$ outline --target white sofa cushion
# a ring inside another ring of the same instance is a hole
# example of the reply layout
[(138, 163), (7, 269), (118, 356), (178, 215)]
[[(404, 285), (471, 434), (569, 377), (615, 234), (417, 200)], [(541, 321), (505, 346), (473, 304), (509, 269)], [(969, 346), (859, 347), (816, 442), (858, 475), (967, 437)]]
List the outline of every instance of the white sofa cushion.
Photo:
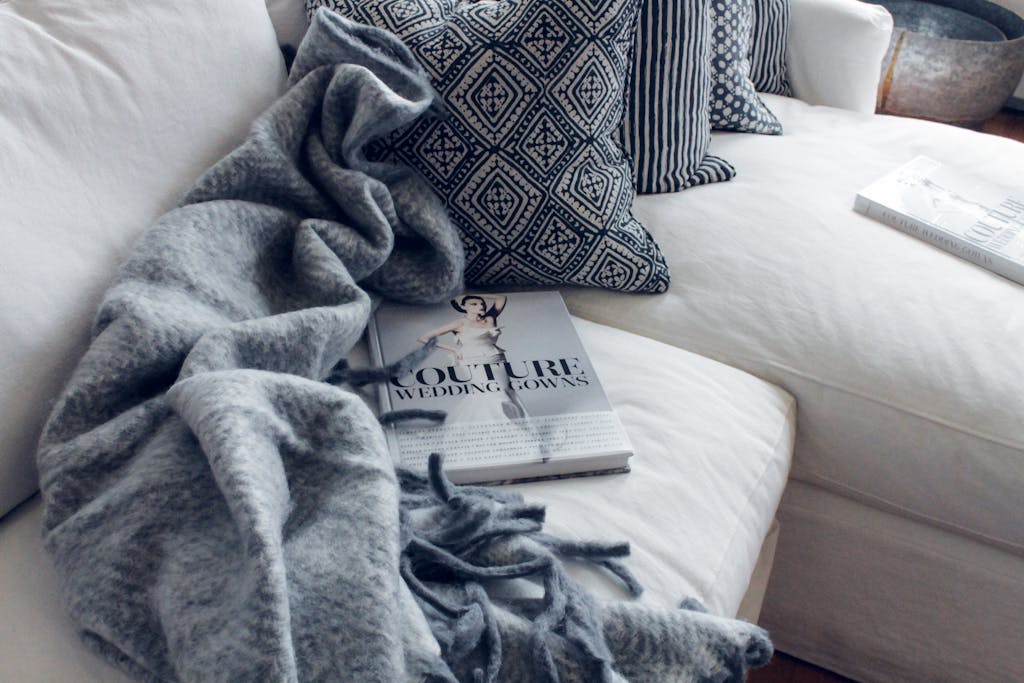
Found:
[(280, 92), (284, 77), (283, 63), (264, 4), (256, 0), (225, 0), (214, 3), (42, 0), (0, 4), (0, 182), (4, 197), (0, 205), (0, 405), (0, 516), (37, 488), (33, 458), (37, 437), (52, 401), (84, 349), (95, 308), (129, 241), (163, 212), (172, 207), (197, 176), (242, 139), (252, 119)]
[[(529, 499), (549, 505), (546, 530), (564, 537), (631, 541), (632, 556), (624, 560), (647, 588), (643, 601), (675, 606), (684, 596), (697, 596), (715, 613), (733, 615), (740, 605), (785, 484), (793, 441), (795, 405), (788, 393), (740, 371), (661, 343), (585, 321), (576, 321), (578, 329), (611, 400), (616, 407), (636, 450), (631, 473), (515, 485)], [(0, 680), (109, 682), (128, 680), (82, 646), (60, 606), (58, 579), (40, 539), (41, 505), (34, 499), (0, 523), (0, 647)], [(623, 599), (623, 592), (604, 574), (573, 565), (570, 569), (601, 596)]]
[[(577, 329), (611, 402), (619, 414), (635, 450), (630, 473), (559, 481), (543, 481), (513, 486), (528, 498), (548, 505), (546, 531), (575, 539), (630, 540), (632, 555), (626, 562), (646, 589), (643, 600), (674, 607), (686, 596), (698, 597), (716, 614), (736, 614), (788, 476), (796, 409), (791, 397), (776, 387), (726, 365), (628, 332), (576, 319)], [(576, 575), (601, 596), (621, 598), (621, 594), (603, 573), (579, 571)]]
[(1024, 497), (1024, 353), (1024, 288), (851, 210), (857, 190), (920, 153), (998, 182), (1024, 178), (1024, 144), (935, 123), (822, 108), (779, 96), (765, 96), (787, 129), (782, 137), (717, 135), (711, 149), (734, 159), (745, 172), (727, 185), (695, 188), (680, 194), (640, 197), (633, 208), (662, 246), (675, 276), (669, 293), (654, 297), (627, 297), (580, 291), (566, 292), (572, 313), (616, 325), (720, 359), (781, 385), (796, 396), (799, 408), (793, 477), (889, 511), (942, 526), (1019, 553), (1024, 546), (1020, 507)]

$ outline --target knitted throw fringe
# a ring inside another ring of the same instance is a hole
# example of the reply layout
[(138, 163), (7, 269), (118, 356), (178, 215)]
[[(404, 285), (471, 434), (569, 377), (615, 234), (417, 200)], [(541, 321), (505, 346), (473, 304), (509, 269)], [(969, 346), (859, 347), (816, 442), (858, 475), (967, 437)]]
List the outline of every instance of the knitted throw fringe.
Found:
[(595, 683), (612, 682), (612, 658), (604, 638), (602, 621), (593, 601), (567, 574), (560, 558), (587, 559), (611, 571), (635, 597), (643, 590), (627, 568), (616, 560), (629, 552), (627, 543), (573, 542), (542, 533), (545, 507), (526, 503), (519, 494), (488, 487), (453, 485), (443, 473), (443, 457), (436, 452), (429, 457), (427, 476), (400, 469), (402, 542), (402, 576), (420, 602), (435, 632), (451, 636), (439, 639), (446, 662), (458, 664), (481, 642), (485, 647), (484, 666), (473, 670), (474, 681), (497, 682), (503, 652), (491, 600), (482, 583), (500, 579), (532, 578), (544, 586), (543, 607), (534, 618), (530, 645), (537, 679), (557, 683), (559, 678), (547, 639), (554, 633), (568, 640), (602, 675)]
[[(484, 666), (472, 669), (473, 681), (497, 682), (502, 660), (502, 643), (490, 597), (480, 582), (501, 579), (533, 578), (544, 586), (543, 610), (534, 618), (530, 644), (537, 679), (557, 683), (559, 678), (547, 638), (553, 633), (564, 637), (603, 673), (594, 683), (612, 682), (612, 657), (604, 640), (603, 625), (591, 599), (568, 575), (559, 559), (586, 560), (604, 568), (618, 578), (631, 596), (638, 597), (643, 589), (628, 569), (616, 559), (629, 555), (629, 543), (570, 541), (542, 533), (545, 507), (526, 503), (520, 494), (489, 487), (453, 485), (443, 472), (443, 455), (434, 452), (429, 456), (427, 476), (400, 468), (401, 574), (428, 616), (447, 663), (458, 664), (478, 645), (484, 644)], [(437, 345), (434, 337), (425, 346), (382, 368), (351, 368), (344, 360), (330, 373), (327, 382), (357, 386), (386, 382), (416, 369)], [(416, 419), (445, 420), (446, 411), (407, 410), (385, 413), (378, 418), (384, 425)], [(459, 587), (453, 596), (443, 595), (443, 588)], [(429, 525), (416, 521), (424, 511), (430, 519)], [(455, 680), (438, 673), (439, 680)]]

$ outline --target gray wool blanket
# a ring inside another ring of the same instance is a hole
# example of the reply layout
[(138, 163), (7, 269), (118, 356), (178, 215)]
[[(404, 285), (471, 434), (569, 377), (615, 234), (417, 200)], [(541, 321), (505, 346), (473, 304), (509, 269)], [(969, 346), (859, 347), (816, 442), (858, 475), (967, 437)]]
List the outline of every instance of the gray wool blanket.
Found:
[[(434, 457), (428, 477), (394, 468), (377, 420), (351, 387), (353, 376), (342, 360), (362, 334), (370, 312), (369, 291), (408, 302), (442, 300), (460, 287), (463, 261), (459, 240), (439, 200), (411, 172), (364, 159), (363, 145), (435, 108), (435, 95), (408, 51), (391, 36), (321, 11), (296, 57), (287, 93), (258, 119), (244, 144), (208, 171), (180, 204), (143, 234), (119, 272), (97, 315), (92, 343), (56, 406), (41, 440), (38, 461), (45, 508), (43, 537), (61, 575), (68, 611), (87, 644), (116, 664), (144, 680), (423, 682), (440, 681), (737, 681), (772, 653), (766, 635), (754, 626), (688, 609), (657, 609), (630, 602), (598, 604), (570, 580), (561, 562), (567, 556), (599, 563), (639, 590), (619, 561), (625, 545), (567, 543), (543, 534), (543, 508), (496, 489), (450, 486)], [(498, 598), (494, 587), (526, 580), (543, 587), (541, 598)]]

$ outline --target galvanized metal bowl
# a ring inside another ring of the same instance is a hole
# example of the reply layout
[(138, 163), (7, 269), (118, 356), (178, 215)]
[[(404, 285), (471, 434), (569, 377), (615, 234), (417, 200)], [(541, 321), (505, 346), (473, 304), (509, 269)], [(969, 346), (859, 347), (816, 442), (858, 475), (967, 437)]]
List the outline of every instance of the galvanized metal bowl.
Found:
[(877, 110), (881, 113), (930, 119), (960, 125), (976, 127), (999, 111), (1019, 83), (1024, 72), (1024, 19), (1011, 11), (985, 0), (882, 0), (876, 3), (885, 7), (893, 14), (895, 27), (892, 39), (883, 63)]

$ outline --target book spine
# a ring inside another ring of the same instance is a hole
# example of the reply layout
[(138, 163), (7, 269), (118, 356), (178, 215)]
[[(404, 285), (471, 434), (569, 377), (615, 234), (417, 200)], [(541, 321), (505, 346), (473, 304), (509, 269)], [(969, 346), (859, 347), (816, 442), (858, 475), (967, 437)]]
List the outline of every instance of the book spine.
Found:
[(892, 210), (858, 193), (854, 205), (854, 210), (864, 215), (926, 242), (1020, 284), (1024, 284), (1024, 264), (984, 247), (972, 243), (938, 226)]

